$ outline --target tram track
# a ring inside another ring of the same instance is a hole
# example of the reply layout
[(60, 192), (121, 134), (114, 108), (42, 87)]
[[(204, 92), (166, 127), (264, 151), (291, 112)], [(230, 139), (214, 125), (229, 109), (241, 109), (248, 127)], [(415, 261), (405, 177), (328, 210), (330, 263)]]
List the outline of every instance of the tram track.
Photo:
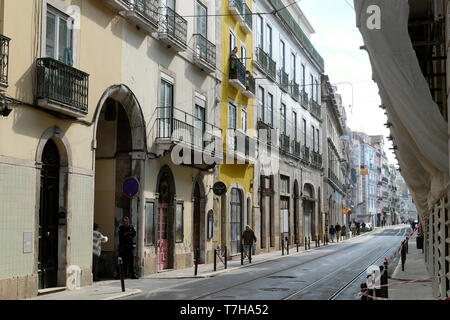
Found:
[[(325, 280), (329, 279), (358, 262), (362, 260), (370, 260), (371, 262), (366, 266), (355, 276), (351, 280), (347, 282), (337, 290), (330, 296), (329, 295), (328, 300), (333, 300), (338, 297), (358, 279), (359, 279), (368, 267), (385, 257), (386, 253), (393, 249), (396, 245), (392, 245), (387, 250), (380, 254), (375, 258), (369, 258), (380, 249), (376, 248), (357, 260), (350, 263), (329, 274), (325, 277), (319, 279), (299, 290), (279, 299), (284, 300), (291, 300), (307, 290), (319, 285)], [(322, 259), (337, 253), (336, 250), (327, 254), (321, 255), (312, 259), (281, 269), (276, 270), (276, 271), (229, 286), (198, 296), (192, 300), (198, 300), (216, 295), (222, 293), (231, 289), (249, 285), (249, 284), (290, 270), (294, 270), (301, 266), (319, 259)], [(358, 245), (358, 243), (348, 245), (347, 249)], [(402, 237), (406, 231), (404, 228)]]

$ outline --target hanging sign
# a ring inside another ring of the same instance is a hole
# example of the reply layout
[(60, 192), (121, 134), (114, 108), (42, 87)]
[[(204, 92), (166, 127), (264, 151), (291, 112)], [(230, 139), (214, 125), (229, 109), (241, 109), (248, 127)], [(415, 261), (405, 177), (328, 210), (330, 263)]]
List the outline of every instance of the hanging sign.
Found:
[(213, 186), (213, 191), (215, 195), (220, 196), (224, 195), (227, 191), (227, 187), (226, 184), (220, 181), (217, 181)]

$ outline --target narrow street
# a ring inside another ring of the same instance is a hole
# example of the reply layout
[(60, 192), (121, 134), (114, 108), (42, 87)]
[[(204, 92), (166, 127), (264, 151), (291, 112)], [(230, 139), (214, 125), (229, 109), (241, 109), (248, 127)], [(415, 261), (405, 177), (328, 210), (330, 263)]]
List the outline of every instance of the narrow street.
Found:
[[(127, 299), (146, 300), (326, 300), (330, 299), (341, 300), (355, 300), (360, 288), (360, 284), (365, 281), (365, 271), (369, 265), (381, 265), (385, 257), (390, 257), (398, 247), (409, 231), (409, 227), (399, 226), (379, 230), (345, 242), (339, 245), (318, 248), (304, 255), (288, 256), (283, 258), (236, 270), (207, 279), (151, 279), (127, 280), (127, 287), (142, 290), (143, 294), (130, 297)], [(393, 272), (398, 260), (389, 268), (389, 275)]]

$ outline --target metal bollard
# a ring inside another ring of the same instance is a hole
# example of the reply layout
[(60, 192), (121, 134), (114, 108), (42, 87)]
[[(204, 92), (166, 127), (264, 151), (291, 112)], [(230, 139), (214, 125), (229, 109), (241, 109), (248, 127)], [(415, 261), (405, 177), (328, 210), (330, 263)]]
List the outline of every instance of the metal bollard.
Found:
[(282, 256), (284, 256), (284, 239), (281, 239), (281, 246)]
[(224, 259), (225, 263), (224, 262), (225, 266), (225, 269), (227, 269), (227, 248), (225, 245), (224, 249), (225, 251), (225, 255)]
[(307, 247), (307, 237), (305, 237), (305, 251), (308, 250)]
[(297, 252), (299, 252), (299, 246), (298, 239), (296, 242)]
[(290, 239), (286, 238), (286, 242), (287, 246), (286, 251), (287, 249), (287, 255), (289, 255), (289, 240)]
[(318, 247), (320, 247), (320, 237), (318, 235)]
[(244, 259), (244, 251), (243, 253), (244, 250), (243, 245), (242, 243), (240, 247), (241, 251), (241, 265), (245, 264), (244, 263), (243, 261)]
[(252, 249), (253, 245), (251, 243), (249, 246), (249, 254), (248, 256), (249, 262), (251, 265), (252, 253)]
[(388, 263), (386, 260), (384, 263), (384, 272), (383, 277), (384, 275), (384, 280), (381, 282), (383, 283), (387, 286), (383, 287), (383, 296), (384, 298), (388, 298), (388, 285), (387, 287), (388, 281)]
[(406, 253), (405, 242), (402, 242), (401, 257), (402, 271), (404, 271), (404, 267), (406, 260)]
[(198, 268), (199, 252), (199, 248), (196, 248), (195, 253), (195, 270), (194, 274), (196, 277), (198, 272)]
[(311, 237), (308, 237), (308, 249), (310, 249), (310, 247)]
[(124, 274), (123, 269), (123, 262), (122, 257), (118, 257), (119, 274), (120, 275), (121, 285), (122, 292), (125, 292)]
[(214, 249), (214, 271), (216, 271), (217, 263), (217, 249)]

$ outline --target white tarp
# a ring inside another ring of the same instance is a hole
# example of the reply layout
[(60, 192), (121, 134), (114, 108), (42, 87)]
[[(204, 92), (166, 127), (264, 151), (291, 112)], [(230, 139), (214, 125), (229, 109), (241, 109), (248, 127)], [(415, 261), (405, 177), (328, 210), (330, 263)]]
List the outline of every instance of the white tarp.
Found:
[[(446, 190), (448, 182), (449, 161), (447, 133), (448, 125), (441, 115), (437, 106), (433, 100), (427, 83), (422, 73), (408, 33), (409, 4), (407, 0), (354, 0), (355, 9), (357, 20), (357, 25), (362, 35), (372, 65), (373, 79), (377, 83), (383, 104), (386, 108), (388, 118), (392, 125), (391, 130), (397, 150), (397, 158), (404, 178), (414, 198), (419, 214), (425, 213)], [(381, 21), (379, 29), (374, 25), (377, 13), (373, 9), (378, 10)]]

